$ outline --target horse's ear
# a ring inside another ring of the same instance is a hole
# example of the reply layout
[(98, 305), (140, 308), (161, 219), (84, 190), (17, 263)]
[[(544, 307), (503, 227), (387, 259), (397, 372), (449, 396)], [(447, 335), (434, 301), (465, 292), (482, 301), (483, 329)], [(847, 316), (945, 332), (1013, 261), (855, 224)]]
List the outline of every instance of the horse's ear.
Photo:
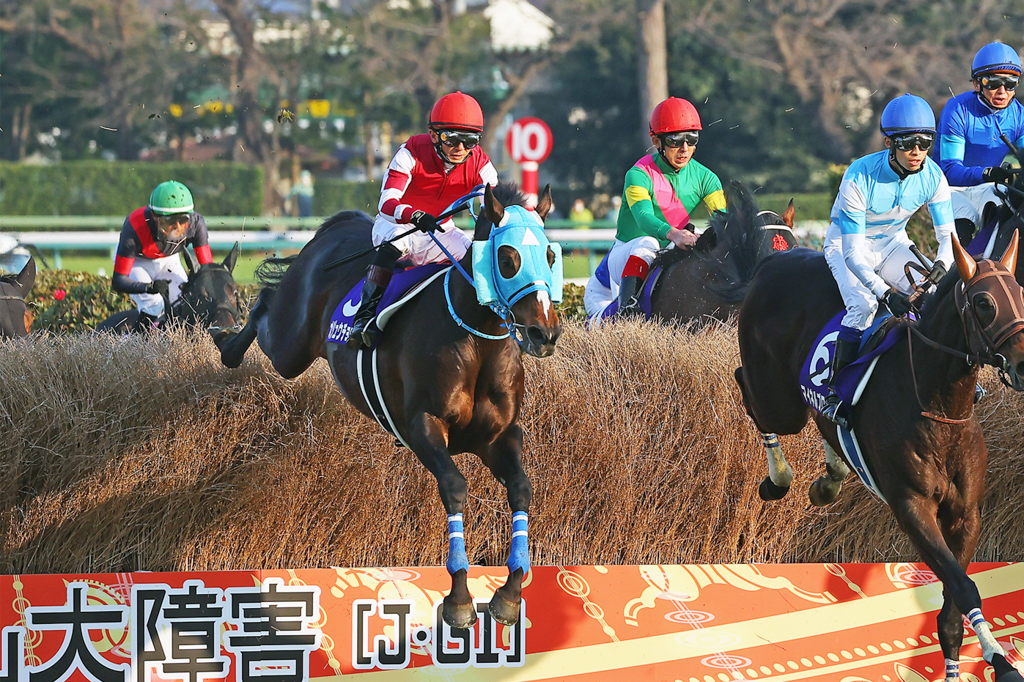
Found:
[(185, 258), (185, 262), (189, 277), (191, 279), (199, 269), (200, 265), (196, 257), (190, 249), (186, 248), (182, 250)]
[[(490, 221), (491, 225), (499, 225), (504, 216), (504, 209), (500, 202), (495, 198), (489, 184), (485, 187), (484, 200), (484, 215)], [(474, 235), (474, 240), (481, 241), (488, 239), (490, 231), (490, 227), (488, 227), (485, 234), (478, 233)]]
[(240, 244), (236, 241), (234, 245), (224, 260), (223, 264), (229, 272), (233, 272), (235, 266), (240, 252)]
[(542, 192), (535, 210), (543, 222), (553, 206), (550, 188), (550, 184), (547, 184)]
[(34, 258), (30, 257), (28, 261), (15, 279), (19, 288), (19, 295), (23, 298), (27, 297), (34, 285), (36, 277), (36, 266)]
[(1015, 274), (1018, 253), (1019, 231), (1015, 229), (1009, 245), (1000, 260), (1001, 264), (1012, 274)]
[(782, 216), (783, 221), (791, 230), (794, 225), (794, 218), (795, 214), (794, 201), (795, 200), (791, 199), (786, 210), (784, 212)]
[(959, 274), (964, 283), (970, 281), (975, 275), (977, 268), (977, 264), (973, 258), (963, 249), (955, 232), (952, 234), (953, 244), (954, 256)]

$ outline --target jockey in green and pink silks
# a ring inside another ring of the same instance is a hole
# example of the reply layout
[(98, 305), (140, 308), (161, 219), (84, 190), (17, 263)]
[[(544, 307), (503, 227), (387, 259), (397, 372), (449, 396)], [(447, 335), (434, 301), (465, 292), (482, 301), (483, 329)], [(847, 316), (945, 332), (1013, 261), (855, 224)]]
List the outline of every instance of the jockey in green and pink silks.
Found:
[(678, 248), (689, 249), (698, 239), (691, 225), (691, 214), (703, 200), (709, 212), (726, 210), (726, 204), (721, 182), (713, 172), (692, 158), (702, 128), (699, 116), (692, 104), (685, 100), (673, 97), (656, 106), (650, 121), (650, 136), (656, 152), (640, 159), (626, 174), (622, 198), (626, 208), (618, 213), (616, 241), (608, 257), (611, 290), (618, 288), (620, 314), (635, 307), (656, 252), (672, 243)]

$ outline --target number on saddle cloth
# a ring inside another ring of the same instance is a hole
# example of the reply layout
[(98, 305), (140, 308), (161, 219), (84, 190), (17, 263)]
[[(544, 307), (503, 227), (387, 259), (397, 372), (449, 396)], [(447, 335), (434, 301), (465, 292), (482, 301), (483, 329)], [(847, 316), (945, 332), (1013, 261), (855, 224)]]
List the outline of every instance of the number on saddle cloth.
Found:
[[(413, 289), (440, 275), (452, 265), (448, 263), (431, 263), (396, 272), (389, 283), (378, 307), (378, 327), (384, 331), (388, 319), (396, 310), (414, 297), (423, 288)], [(363, 283), (361, 279), (342, 300), (334, 311), (328, 333), (325, 341), (331, 343), (345, 344), (352, 330), (353, 319), (358, 310)]]

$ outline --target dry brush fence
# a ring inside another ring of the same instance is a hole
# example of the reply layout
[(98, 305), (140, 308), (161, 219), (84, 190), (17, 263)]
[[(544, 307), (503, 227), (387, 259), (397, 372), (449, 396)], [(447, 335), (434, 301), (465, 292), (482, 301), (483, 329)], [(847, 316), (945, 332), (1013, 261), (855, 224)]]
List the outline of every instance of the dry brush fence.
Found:
[[(409, 451), (399, 448), (337, 392), (322, 362), (295, 381), (282, 381), (255, 348), (239, 370), (224, 369), (209, 339), (176, 332), (147, 339), (94, 336), (42, 337), (0, 344), (0, 522), (4, 536), (0, 567), (5, 573), (228, 569), (342, 566), (438, 565), (446, 555), (445, 516), (432, 478)], [(570, 322), (553, 358), (527, 361), (526, 467), (536, 489), (530, 524), (533, 559), (538, 564), (601, 564), (916, 560), (886, 509), (851, 478), (839, 502), (824, 511), (808, 507), (805, 487), (824, 470), (821, 446), (812, 429), (781, 440), (798, 475), (789, 499), (765, 505), (755, 491), (766, 470), (759, 436), (741, 410), (732, 372), (738, 362), (734, 327), (713, 327), (700, 332), (624, 324), (589, 334)], [(1019, 510), (1024, 481), (1022, 400), (986, 374), (984, 383), (993, 393), (978, 407), (991, 451), (980, 560), (1024, 560), (1024, 531)], [(509, 517), (504, 490), (470, 454), (456, 460), (470, 482), (466, 537), (471, 563), (502, 564), (507, 551)]]

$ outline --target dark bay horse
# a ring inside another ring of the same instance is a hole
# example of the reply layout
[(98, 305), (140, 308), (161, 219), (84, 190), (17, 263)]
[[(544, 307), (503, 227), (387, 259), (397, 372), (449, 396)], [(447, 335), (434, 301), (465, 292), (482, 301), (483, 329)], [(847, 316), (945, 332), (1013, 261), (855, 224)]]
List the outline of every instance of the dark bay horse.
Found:
[(34, 258), (30, 258), (17, 275), (0, 275), (0, 338), (18, 338), (27, 336), (31, 328), (32, 316), (25, 299), (29, 294), (34, 284), (36, 276), (36, 267)]
[[(239, 245), (237, 241), (222, 263), (211, 263), (200, 265), (193, 253), (187, 248), (183, 250), (188, 278), (181, 286), (179, 296), (172, 305), (167, 306), (168, 313), (164, 324), (176, 323), (191, 327), (200, 326), (214, 336), (240, 327), (241, 318), (238, 287), (232, 274), (239, 254)], [(125, 334), (137, 331), (138, 310), (134, 309), (113, 314), (98, 325), (95, 331), (109, 331)]]
[[(959, 680), (959, 651), (963, 637), (962, 613), (967, 616), (980, 640), (985, 660), (993, 666), (997, 682), (1021, 681), (983, 618), (979, 591), (966, 572), (978, 542), (987, 450), (972, 404), (980, 364), (996, 365), (1005, 383), (1018, 391), (1024, 387), (1024, 291), (1011, 275), (1017, 264), (1017, 236), (1001, 260), (976, 262), (954, 241), (957, 266), (924, 302), (918, 324), (902, 326), (897, 345), (878, 358), (875, 371), (852, 415), (851, 426), (881, 496), (927, 565), (943, 583), (944, 604), (937, 617), (940, 646), (947, 661), (946, 682)], [(808, 420), (809, 409), (802, 398), (799, 382), (800, 371), (821, 329), (844, 305), (823, 254), (803, 248), (765, 258), (755, 275), (739, 314), (738, 331), (742, 366), (735, 372), (746, 410), (765, 439), (770, 474), (760, 488), (762, 499), (778, 499), (787, 492), (794, 474), (786, 462), (775, 434), (799, 434)], [(849, 470), (835, 425), (818, 414), (813, 419), (824, 441), (827, 473), (810, 487), (811, 502), (820, 506), (833, 502)]]
[[(450, 548), (447, 566), (452, 576), (452, 590), (444, 599), (442, 618), (452, 627), (469, 628), (477, 619), (467, 584), (468, 562), (463, 539), (462, 516), (467, 497), (467, 482), (452, 460), (454, 455), (472, 451), (507, 489), (513, 532), (508, 581), (495, 592), (488, 609), (500, 623), (513, 624), (519, 619), (522, 581), (528, 569), (527, 516), (533, 489), (522, 467), (523, 433), (518, 421), (524, 394), (523, 351), (539, 358), (553, 354), (561, 329), (549, 289), (539, 288), (508, 305), (510, 325), (522, 333), (519, 345), (507, 337), (505, 322), (492, 308), (479, 303), (477, 289), (452, 268), (391, 317), (377, 351), (354, 350), (340, 343), (326, 342), (335, 309), (364, 274), (370, 255), (328, 271), (323, 266), (370, 247), (372, 220), (363, 213), (346, 211), (329, 218), (297, 256), (276, 260), (288, 269), (276, 277), (269, 276), (242, 332), (218, 340), (224, 365), (238, 367), (254, 338), (282, 377), (293, 378), (305, 371), (316, 358), (326, 358), (341, 392), (358, 410), (377, 421), (411, 449), (435, 478), (448, 519)], [(528, 258), (507, 245), (498, 247), (493, 270), (509, 281), (521, 274), (531, 274), (530, 262), (546, 263), (548, 280), (557, 257), (537, 222), (530, 238), (540, 251)], [(493, 193), (487, 187), (482, 212), (475, 225), (474, 242), (491, 244), (492, 226), (501, 224), (507, 214), (522, 215), (505, 207), (525, 200), (514, 185), (499, 184)], [(376, 372), (377, 391), (362, 388), (358, 375)], [(552, 204), (546, 189), (535, 212), (543, 219)], [(472, 274), (473, 259), (469, 253), (460, 264)]]
[(792, 231), (795, 213), (792, 200), (782, 216), (770, 211), (761, 211), (752, 192), (741, 183), (732, 182), (728, 189), (727, 212), (714, 214), (710, 222), (711, 229), (705, 232), (691, 250), (669, 249), (659, 255), (652, 268), (660, 265), (664, 268), (652, 294), (652, 315), (668, 321), (726, 320), (738, 310), (757, 263), (769, 254), (793, 248), (797, 243)]

